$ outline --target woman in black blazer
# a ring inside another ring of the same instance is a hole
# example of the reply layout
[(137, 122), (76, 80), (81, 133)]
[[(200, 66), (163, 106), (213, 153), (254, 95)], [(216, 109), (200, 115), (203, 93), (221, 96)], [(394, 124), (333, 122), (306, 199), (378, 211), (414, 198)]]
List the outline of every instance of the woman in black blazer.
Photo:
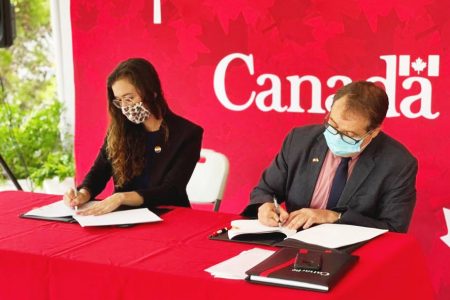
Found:
[(65, 202), (72, 207), (78, 206), (97, 196), (104, 188), (112, 176), (114, 183), (114, 193), (102, 201), (87, 209), (78, 211), (79, 215), (99, 215), (113, 211), (121, 205), (153, 207), (160, 205), (190, 206), (186, 191), (186, 187), (199, 158), (203, 131), (201, 127), (171, 112), (163, 95), (158, 74), (154, 68), (147, 60), (137, 58), (127, 60), (119, 64), (109, 77), (107, 85), (109, 114), (111, 118), (106, 138), (93, 165), (81, 185), (77, 187), (78, 192), (71, 190), (64, 195)]

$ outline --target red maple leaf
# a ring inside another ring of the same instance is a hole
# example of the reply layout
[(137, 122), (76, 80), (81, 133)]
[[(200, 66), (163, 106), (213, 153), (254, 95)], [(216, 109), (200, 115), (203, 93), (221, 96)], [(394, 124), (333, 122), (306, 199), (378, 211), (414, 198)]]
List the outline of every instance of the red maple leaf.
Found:
[(225, 32), (219, 20), (216, 18), (211, 22), (206, 22), (202, 24), (202, 34), (197, 37), (207, 48), (209, 53), (200, 53), (198, 58), (194, 65), (215, 65), (225, 56), (233, 52), (237, 52), (248, 53), (248, 34), (245, 20), (241, 13), (234, 21), (230, 21), (228, 33)]
[(273, 7), (269, 9), (271, 15), (274, 20), (274, 24), (267, 29), (275, 27), (278, 29), (280, 36), (296, 43), (302, 45), (308, 42), (313, 42), (314, 40), (312, 33), (313, 27), (306, 22), (312, 12), (311, 1), (307, 0), (300, 1), (294, 0), (279, 0), (274, 3)]

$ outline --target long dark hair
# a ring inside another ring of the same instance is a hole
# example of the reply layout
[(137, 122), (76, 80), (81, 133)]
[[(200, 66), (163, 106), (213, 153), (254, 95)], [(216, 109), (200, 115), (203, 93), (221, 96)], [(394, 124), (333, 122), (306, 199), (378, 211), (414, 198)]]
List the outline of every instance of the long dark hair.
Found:
[[(168, 110), (168, 106), (163, 94), (159, 77), (155, 69), (151, 63), (144, 59), (140, 58), (131, 58), (120, 63), (109, 76), (107, 82), (108, 106), (110, 117), (110, 121), (108, 129), (106, 151), (111, 162), (116, 185), (120, 187), (125, 183), (142, 172), (145, 165), (145, 150), (146, 152), (145, 135), (146, 131), (143, 124), (135, 124), (131, 122), (122, 114), (121, 110), (114, 106), (112, 102), (115, 98), (112, 88), (112, 86), (118, 79), (126, 79), (135, 87), (143, 103), (153, 116), (159, 119), (163, 118)], [(164, 120), (161, 127), (166, 137), (169, 135)]]

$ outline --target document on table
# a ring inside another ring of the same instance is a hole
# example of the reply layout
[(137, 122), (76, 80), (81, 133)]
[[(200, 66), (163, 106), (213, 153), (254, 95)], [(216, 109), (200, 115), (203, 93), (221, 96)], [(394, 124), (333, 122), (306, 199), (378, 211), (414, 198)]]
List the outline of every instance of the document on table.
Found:
[[(65, 204), (63, 200), (61, 200), (41, 207), (35, 208), (24, 214), (26, 216), (32, 216), (52, 218), (72, 216), (75, 212), (75, 210)], [(95, 201), (91, 201), (78, 208), (83, 209), (95, 204)]]
[(215, 277), (219, 278), (232, 279), (237, 279), (241, 280), (247, 278), (246, 271), (252, 268), (267, 258), (275, 252), (275, 251), (258, 248), (254, 248), (249, 250), (243, 251), (239, 254), (229, 259), (219, 263), (204, 270)]
[(450, 209), (444, 208), (443, 207), (443, 211), (446, 223), (447, 229), (447, 235), (441, 237), (441, 239), (446, 245), (450, 247)]
[(158, 216), (146, 208), (140, 208), (138, 209), (132, 209), (120, 211), (116, 211), (109, 213), (101, 215), (95, 216), (83, 216), (74, 214), (73, 217), (82, 227), (89, 226), (100, 226), (115, 225), (136, 224), (140, 223), (157, 222), (163, 220)]
[(233, 239), (237, 236), (247, 234), (261, 234), (278, 232), (283, 234), (288, 237), (296, 233), (296, 230), (292, 229), (288, 229), (287, 227), (276, 227), (264, 225), (259, 222), (259, 220), (232, 220), (231, 223), (231, 229), (227, 231), (229, 239)]
[[(75, 219), (82, 227), (87, 226), (96, 226), (119, 225), (155, 222), (162, 221), (161, 218), (146, 208), (133, 209), (118, 211), (96, 216), (85, 216), (77, 215), (74, 209), (71, 208), (64, 204), (63, 200), (62, 200), (37, 208), (33, 209), (23, 215), (26, 217), (49, 218), (56, 218), (71, 217)], [(90, 201), (79, 207), (79, 210), (85, 209), (97, 203), (97, 201)]]
[(369, 240), (387, 232), (388, 230), (343, 224), (322, 224), (300, 231), (288, 238), (293, 239), (303, 242), (329, 248), (337, 248), (346, 246)]

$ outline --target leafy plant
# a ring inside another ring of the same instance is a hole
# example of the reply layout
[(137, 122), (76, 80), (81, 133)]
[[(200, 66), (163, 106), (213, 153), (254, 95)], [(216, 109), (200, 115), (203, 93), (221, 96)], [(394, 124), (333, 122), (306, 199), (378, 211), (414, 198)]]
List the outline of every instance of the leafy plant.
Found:
[(74, 173), (73, 155), (69, 153), (60, 152), (56, 152), (50, 153), (42, 167), (34, 171), (30, 176), (34, 182), (39, 186), (43, 183), (44, 179), (56, 177), (60, 180), (62, 180), (67, 177), (72, 177)]
[[(62, 103), (56, 98), (56, 82), (53, 62), (49, 0), (13, 0), (16, 18), (16, 38), (13, 45), (9, 48), (0, 50), (0, 153), (16, 176), (20, 178), (30, 178), (40, 186), (45, 178), (73, 176), (74, 172), (72, 145), (70, 136), (61, 137), (59, 127), (61, 114), (63, 110)], [(0, 169), (0, 181), (3, 174)]]
[[(44, 179), (56, 176), (61, 178), (73, 176), (74, 172), (74, 164), (71, 144), (64, 147), (62, 143), (58, 126), (62, 108), (60, 102), (56, 101), (48, 105), (42, 106), (31, 112), (20, 109), (20, 105), (16, 104), (7, 105), (0, 112), (0, 121), (2, 125), (0, 128), (0, 153), (8, 164), (15, 175), (19, 178), (31, 178), (36, 185), (41, 185)], [(68, 136), (66, 140), (71, 140)]]

